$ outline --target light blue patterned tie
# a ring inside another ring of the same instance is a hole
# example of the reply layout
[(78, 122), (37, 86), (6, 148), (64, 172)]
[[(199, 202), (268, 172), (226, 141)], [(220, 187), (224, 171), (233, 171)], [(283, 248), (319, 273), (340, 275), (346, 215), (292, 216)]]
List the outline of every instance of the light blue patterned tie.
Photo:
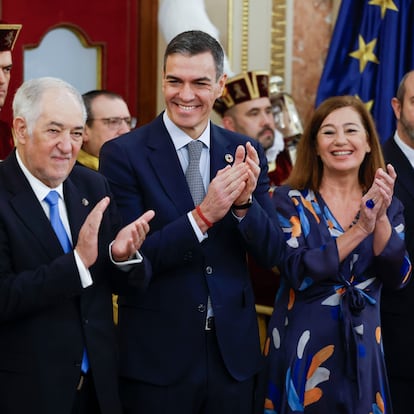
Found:
[(202, 142), (198, 140), (194, 140), (187, 144), (189, 159), (189, 164), (185, 174), (194, 203), (194, 205), (199, 205), (205, 197), (205, 191), (202, 177), (200, 171), (200, 158), (203, 146)]
[[(53, 190), (52, 189), (44, 199), (49, 205), (50, 218), (50, 222), (60, 242), (65, 253), (67, 253), (72, 250), (72, 246), (67, 233), (63, 225), (59, 212), (58, 202), (59, 202), (59, 193)], [(81, 366), (82, 372), (86, 373), (89, 368), (89, 363), (86, 348), (84, 351)]]

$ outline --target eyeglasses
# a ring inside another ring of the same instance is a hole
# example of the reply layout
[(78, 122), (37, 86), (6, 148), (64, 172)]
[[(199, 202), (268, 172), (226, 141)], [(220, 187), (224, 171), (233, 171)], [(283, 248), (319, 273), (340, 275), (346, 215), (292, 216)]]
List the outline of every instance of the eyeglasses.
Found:
[(137, 119), (133, 117), (123, 117), (125, 118), (117, 117), (113, 117), (109, 118), (102, 118), (96, 119), (92, 118), (88, 119), (91, 121), (95, 120), (99, 120), (101, 121), (112, 130), (116, 130), (117, 129), (121, 126), (122, 122), (125, 122), (127, 126), (131, 129), (135, 128), (137, 123)]

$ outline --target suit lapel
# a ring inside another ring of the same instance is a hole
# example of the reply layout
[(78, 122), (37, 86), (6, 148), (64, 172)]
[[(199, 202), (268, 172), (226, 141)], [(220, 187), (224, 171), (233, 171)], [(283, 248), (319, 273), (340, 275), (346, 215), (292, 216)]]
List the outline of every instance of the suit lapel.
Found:
[(401, 186), (405, 188), (408, 193), (414, 198), (414, 187), (412, 179), (414, 175), (414, 171), (412, 166), (405, 155), (398, 146), (393, 137), (386, 143), (386, 156), (387, 162), (389, 162), (393, 165), (398, 167), (399, 172), (397, 178)]
[(228, 161), (234, 159), (234, 155), (235, 149), (231, 147), (230, 143), (223, 136), (221, 132), (219, 127), (211, 123), (210, 158), (210, 181), (217, 175), (218, 170), (222, 169), (226, 166), (232, 164), (232, 161)]
[(155, 174), (159, 181), (161, 187), (170, 199), (180, 213), (193, 209), (193, 203), (186, 179), (177, 155), (174, 145), (170, 136), (167, 131), (160, 115), (155, 122), (153, 126), (154, 131), (151, 134), (151, 138), (148, 143), (149, 151), (149, 159)]
[(77, 188), (72, 181), (69, 176), (65, 181), (63, 187), (65, 202), (69, 221), (71, 230), (73, 247), (77, 246), (76, 245), (80, 229), (86, 218), (91, 209), (89, 206), (88, 200), (82, 197)]
[(3, 162), (4, 166), (5, 179), (4, 183), (10, 193), (14, 195), (10, 198), (10, 203), (16, 214), (28, 230), (43, 248), (50, 257), (55, 257), (62, 254), (63, 251), (52, 227), (43, 209), (33, 191), (29, 183), (18, 165), (14, 154)]

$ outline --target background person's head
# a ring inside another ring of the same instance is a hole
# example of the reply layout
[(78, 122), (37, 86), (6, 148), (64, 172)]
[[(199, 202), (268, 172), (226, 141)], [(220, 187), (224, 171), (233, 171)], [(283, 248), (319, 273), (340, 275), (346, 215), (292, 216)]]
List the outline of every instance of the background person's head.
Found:
[(47, 186), (54, 188), (64, 181), (71, 171), (76, 161), (77, 155), (82, 144), (83, 132), (86, 119), (86, 111), (81, 94), (71, 85), (61, 79), (49, 77), (43, 77), (24, 82), (16, 92), (13, 102), (13, 125), (15, 133), (17, 151), (23, 163), (30, 173)]
[(392, 98), (391, 103), (397, 122), (397, 131), (400, 138), (410, 147), (414, 148), (414, 70), (405, 74), (401, 80), (395, 97)]
[(132, 118), (126, 102), (119, 94), (105, 90), (93, 90), (82, 95), (84, 100), (85, 105), (87, 112), (87, 117), (82, 148), (86, 152), (96, 157), (99, 157), (99, 152), (103, 144), (108, 141), (130, 131), (135, 125), (135, 119)]
[(0, 23), (0, 110), (4, 105), (8, 90), (10, 80), (12, 65), (12, 50), (19, 33), (21, 29), (21, 25), (13, 25), (2, 23)]
[(223, 96), (216, 100), (214, 107), (215, 111), (221, 115), (223, 127), (230, 130), (247, 135), (261, 143), (262, 147), (266, 150), (270, 148), (274, 144), (276, 126), (274, 118), (272, 105), (269, 96), (269, 74), (265, 71), (251, 71), (244, 72), (227, 80)]

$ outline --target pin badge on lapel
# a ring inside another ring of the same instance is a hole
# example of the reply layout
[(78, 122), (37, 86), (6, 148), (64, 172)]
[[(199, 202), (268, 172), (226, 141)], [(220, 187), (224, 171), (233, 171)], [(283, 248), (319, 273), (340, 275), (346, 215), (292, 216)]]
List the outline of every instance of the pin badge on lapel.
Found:
[(88, 206), (89, 205), (89, 201), (85, 198), (82, 199), (82, 203), (84, 206)]
[(235, 160), (234, 159), (232, 155), (230, 154), (225, 154), (225, 161), (230, 164), (231, 163)]

